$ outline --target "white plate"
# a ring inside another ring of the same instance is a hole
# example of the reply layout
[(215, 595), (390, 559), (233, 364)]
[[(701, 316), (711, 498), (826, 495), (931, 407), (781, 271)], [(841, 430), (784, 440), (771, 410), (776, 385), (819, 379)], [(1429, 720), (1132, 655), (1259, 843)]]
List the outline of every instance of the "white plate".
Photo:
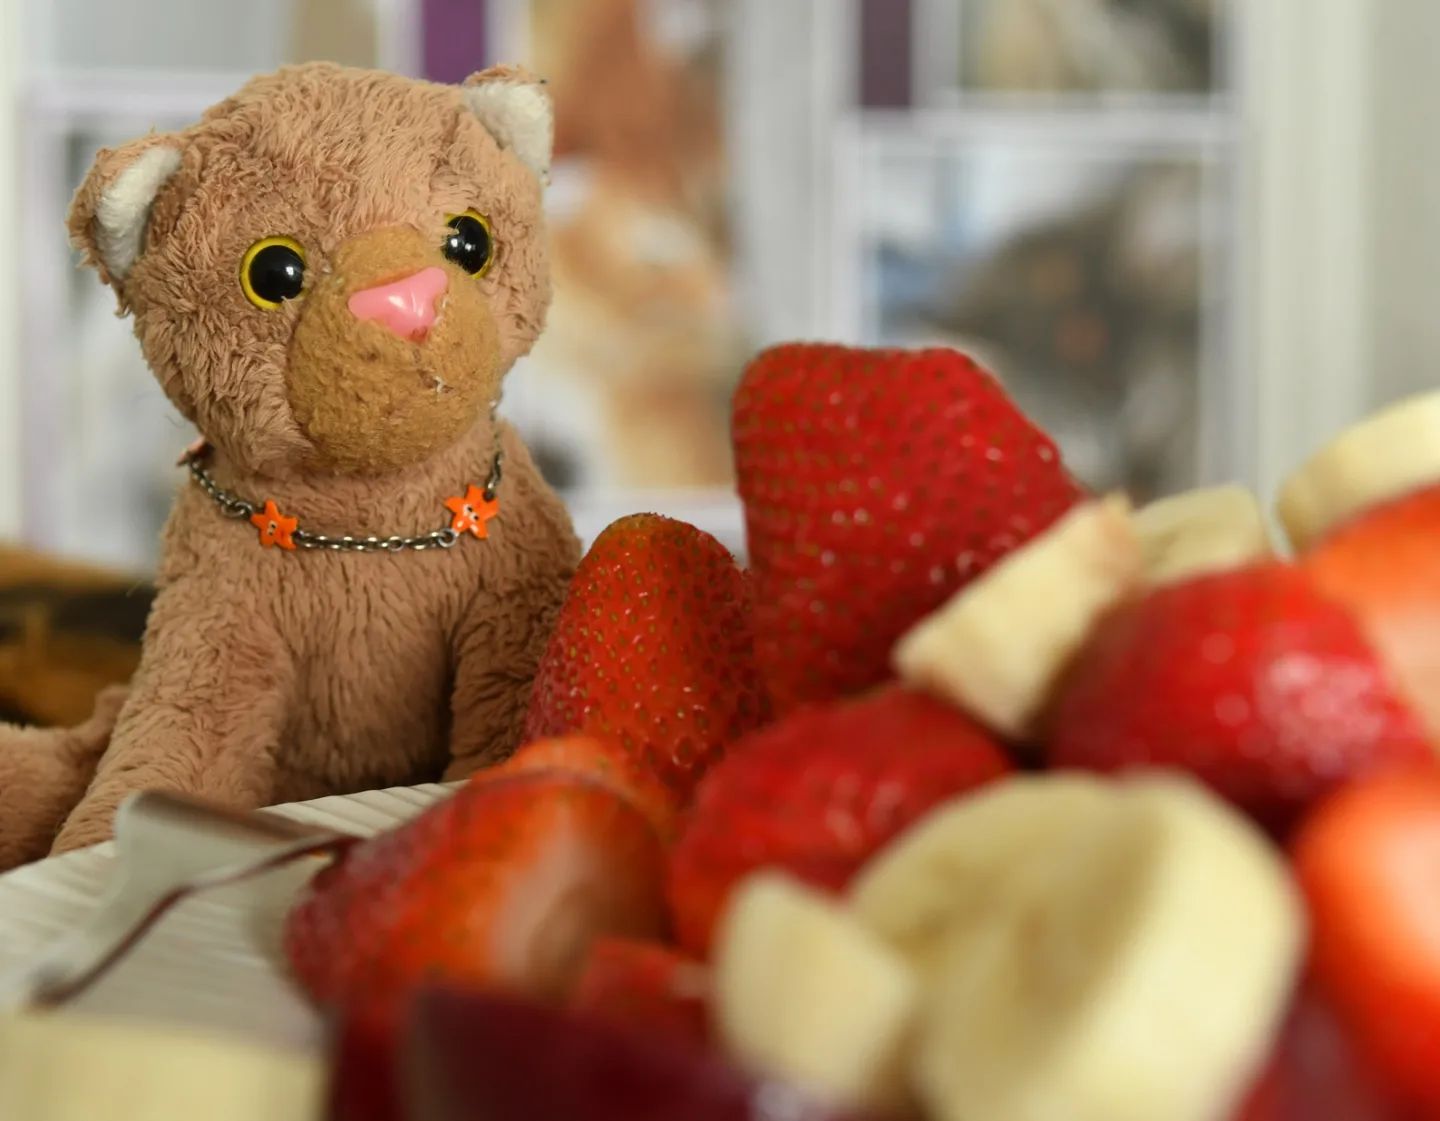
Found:
[[(251, 1036), (282, 1046), (313, 1048), (320, 1039), (321, 1021), (287, 975), (279, 947), (283, 916), (307, 873), (294, 869), (280, 869), (239, 885), (207, 893), (179, 904), (110, 972), (68, 1006), (77, 1010)], [(31, 956), (92, 913), (109, 888), (114, 859), (112, 844), (105, 844), (41, 861), (0, 876), (0, 973)], [(446, 795), (452, 787), (430, 784), (318, 799), (265, 811), (308, 824), (365, 836), (396, 826)]]

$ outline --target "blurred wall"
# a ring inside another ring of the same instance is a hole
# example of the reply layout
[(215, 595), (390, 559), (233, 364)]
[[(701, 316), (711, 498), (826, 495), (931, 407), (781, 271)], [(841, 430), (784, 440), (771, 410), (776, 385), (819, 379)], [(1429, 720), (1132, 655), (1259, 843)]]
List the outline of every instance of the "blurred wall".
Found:
[[(292, 4), (287, 0), (244, 0), (228, 4), (196, 3), (191, 0), (144, 0), (141, 19), (134, 5), (123, 0), (100, 4), (92, 0), (31, 0), (25, 4), (26, 15), (36, 22), (26, 41), (38, 47), (38, 57), (30, 61), (38, 69), (51, 66), (102, 70), (142, 68), (204, 70), (240, 70), (266, 68), (284, 61), (284, 47), (289, 41)], [(3, 0), (4, 6), (16, 6), (16, 0)]]
[[(21, 479), (18, 467), (20, 432), (19, 319), (19, 264), (10, 253), (10, 260), (0, 264), (0, 539), (19, 534), (21, 520)], [(17, 137), (20, 49), (18, 5), (0, 0), (0, 245), (12, 247), (19, 243)]]
[(1369, 0), (1375, 6), (1373, 94), (1372, 279), (1372, 359), (1371, 403), (1380, 403), (1440, 385), (1440, 201), (1440, 129), (1436, 115), (1440, 102), (1440, 4), (1432, 0)]

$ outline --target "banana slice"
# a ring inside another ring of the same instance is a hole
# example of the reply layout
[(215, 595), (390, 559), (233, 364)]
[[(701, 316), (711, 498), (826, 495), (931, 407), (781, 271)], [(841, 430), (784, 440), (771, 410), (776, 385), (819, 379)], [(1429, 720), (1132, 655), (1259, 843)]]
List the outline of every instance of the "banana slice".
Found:
[(1109, 812), (1117, 795), (1114, 782), (1079, 772), (1016, 776), (964, 796), (926, 816), (877, 855), (851, 884), (849, 901), (856, 916), (906, 958), (923, 981), (935, 975), (953, 931), (985, 923), (1008, 905), (1034, 875), (1047, 873), (1055, 854), (1064, 851), (1074, 838), (1088, 836), (1097, 821)]
[(1280, 490), (1278, 515), (1295, 550), (1303, 551), (1330, 528), (1371, 506), (1440, 479), (1440, 392), (1433, 392), (1397, 403), (1350, 427), (1321, 449), (1289, 477)]
[(737, 1061), (764, 1074), (790, 1079), (841, 1105), (886, 1108), (901, 1105), (905, 1091), (905, 1046), (917, 1000), (916, 981), (905, 962), (834, 902), (779, 873), (757, 873), (738, 887), (723, 921), (714, 964), (715, 1017), (719, 1035)]
[(160, 1121), (255, 1121), (313, 1121), (326, 1113), (326, 1070), (319, 1057), (184, 1028), (161, 1027), (136, 1021), (62, 1011), (54, 1013), (24, 1013), (0, 1017), (0, 1116), (10, 1121), (82, 1121), (120, 1117)]
[(1288, 1000), (1303, 941), (1302, 911), (1280, 856), (1245, 819), (1189, 780), (1155, 778), (1119, 783), (1109, 811), (1056, 849), (1045, 876), (1033, 875), (1004, 911), (952, 929), (945, 961), (935, 977), (914, 1062), (915, 1085), (932, 1118), (950, 1121), (1212, 1121), (1227, 1116), (1264, 1056)]
[(1209, 572), (1233, 568), (1274, 555), (1261, 507), (1251, 490), (1234, 484), (1192, 490), (1151, 503), (1134, 513), (1134, 526), (1141, 545), (1146, 578), (1150, 584), (1168, 583)]
[(894, 663), (902, 679), (951, 700), (1000, 733), (1019, 739), (1029, 735), (1058, 677), (1101, 613), (1142, 583), (1141, 549), (1131, 524), (1129, 502), (1121, 495), (1078, 505), (1045, 532), (1002, 560), (902, 637), (894, 652)]

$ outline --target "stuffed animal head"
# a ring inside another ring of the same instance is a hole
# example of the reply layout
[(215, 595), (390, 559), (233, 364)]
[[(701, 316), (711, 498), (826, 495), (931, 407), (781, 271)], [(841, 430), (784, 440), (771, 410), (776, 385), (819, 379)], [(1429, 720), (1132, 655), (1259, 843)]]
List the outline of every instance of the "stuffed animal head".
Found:
[(299, 472), (377, 474), (421, 462), (488, 418), (504, 372), (536, 341), (550, 296), (540, 203), (553, 137), (550, 101), (542, 85), (515, 68), (476, 73), (459, 88), (326, 64), (309, 64), (258, 77), (182, 133), (154, 134), (99, 155), (70, 208), (71, 238), (132, 315), (145, 356), (170, 399), (208, 439), (244, 469), (277, 476)]

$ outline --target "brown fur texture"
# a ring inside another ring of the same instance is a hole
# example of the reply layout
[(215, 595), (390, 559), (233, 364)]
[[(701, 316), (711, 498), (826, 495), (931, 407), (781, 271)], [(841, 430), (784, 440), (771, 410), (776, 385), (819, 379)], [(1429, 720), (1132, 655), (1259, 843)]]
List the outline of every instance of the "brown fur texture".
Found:
[[(247, 521), (227, 519), (198, 487), (182, 490), (166, 529), (159, 585), (139, 667), (102, 756), (106, 711), (84, 730), (48, 733), (0, 728), (0, 867), (39, 855), (61, 817), (56, 852), (104, 839), (119, 802), (136, 789), (169, 788), (242, 808), (468, 773), (514, 750), (534, 669), (579, 553), (567, 515), (511, 429), (491, 419), (501, 376), (538, 336), (549, 296), (538, 179), (466, 109), (458, 88), (316, 63), (256, 79), (188, 130), (101, 153), (72, 207), (71, 234), (132, 314), (143, 351), (170, 398), (214, 446), (209, 468), (220, 485), (257, 503), (270, 499), (312, 533), (416, 536), (449, 523), (443, 500), (485, 482), (497, 446), (506, 453), (500, 512), (483, 541), (464, 536), (453, 549), (373, 555), (264, 549)], [(96, 244), (96, 207), (116, 177), (143, 151), (164, 143), (181, 152), (180, 168), (159, 188), (134, 268), (115, 277)], [(348, 294), (436, 264), (446, 269), (449, 285), (435, 328), (418, 344), (348, 315)], [(305, 291), (271, 311), (252, 306), (239, 284), (239, 263), (251, 243), (282, 233), (305, 246)], [(490, 218), (498, 247), (494, 267), (477, 280), (440, 255), (447, 217), (471, 207)], [(496, 69), (470, 81), (526, 81), (520, 72)]]
[(83, 796), (100, 758), (110, 741), (117, 715), (128, 696), (125, 686), (112, 686), (98, 694), (93, 715), (85, 723), (70, 729), (11, 728), (5, 735), (3, 783), (0, 790), (6, 800), (5, 818), (0, 819), (0, 870), (42, 858), (49, 852), (57, 830)]

